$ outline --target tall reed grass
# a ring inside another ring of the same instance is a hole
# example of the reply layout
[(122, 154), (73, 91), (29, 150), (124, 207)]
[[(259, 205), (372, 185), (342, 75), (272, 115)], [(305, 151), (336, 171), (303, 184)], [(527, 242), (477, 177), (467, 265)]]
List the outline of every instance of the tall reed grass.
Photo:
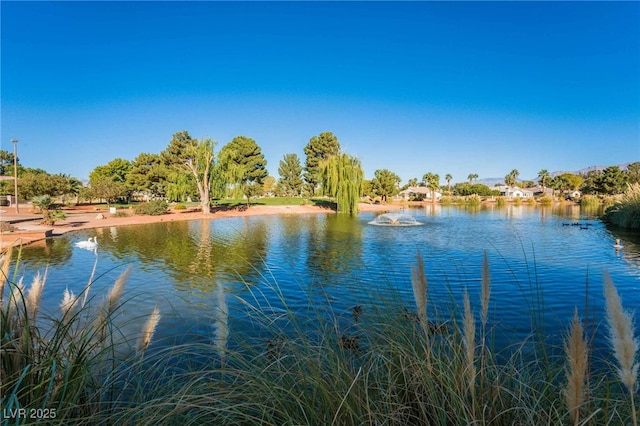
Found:
[(468, 195), (465, 199), (465, 205), (467, 206), (476, 207), (481, 205), (482, 200), (480, 196), (476, 194)]
[[(123, 335), (114, 319), (121, 307), (124, 285), (129, 273), (129, 268), (117, 279), (107, 298), (101, 302), (96, 297), (88, 298), (91, 303), (84, 305), (91, 283), (91, 278), (81, 294), (77, 296), (66, 288), (59, 306), (48, 310), (42, 308), (42, 294), (47, 278), (47, 273), (37, 273), (28, 287), (10, 271), (14, 251), (10, 249), (3, 254), (4, 258), (0, 272), (0, 309), (0, 395), (3, 420), (15, 424), (29, 424), (34, 422), (67, 424), (80, 421), (91, 423), (91, 418), (101, 413), (114, 399), (113, 375), (117, 368), (127, 360), (127, 348), (132, 337)], [(144, 338), (137, 354), (143, 354), (149, 344), (153, 328), (147, 325), (143, 334)], [(155, 311), (151, 318), (159, 318), (159, 313)]]
[(630, 229), (640, 229), (640, 183), (635, 183), (628, 186), (620, 201), (607, 208), (603, 217), (603, 220), (614, 225)]
[(586, 194), (588, 195), (583, 195), (580, 199), (580, 205), (583, 207), (596, 207), (600, 205), (600, 200), (597, 196)]
[[(77, 298), (67, 291), (61, 304), (61, 314), (50, 322), (57, 330), (23, 348), (22, 339), (27, 330), (14, 321), (7, 325), (9, 300), (24, 306), (20, 312), (29, 312), (18, 290), (12, 290), (3, 310), (3, 336), (10, 336), (8, 353), (3, 352), (3, 407), (53, 406), (62, 414), (60, 423), (110, 424), (341, 425), (563, 425), (636, 424), (637, 348), (630, 315), (623, 308), (612, 281), (605, 275), (605, 291), (616, 375), (612, 378), (607, 370), (589, 375), (589, 345), (577, 311), (568, 327), (563, 351), (549, 351), (550, 357), (539, 357), (526, 351), (527, 341), (505, 352), (491, 345), (500, 329), (491, 305), (491, 276), (488, 257), (485, 252), (479, 284), (481, 294), (476, 307), (468, 293), (448, 311), (430, 293), (423, 257), (419, 253), (410, 275), (415, 309), (404, 305), (405, 299), (389, 290), (371, 292), (369, 298), (346, 314), (324, 309), (309, 295), (309, 308), (303, 312), (288, 307), (284, 291), (266, 276), (264, 286), (250, 288), (246, 295), (237, 299), (249, 319), (246, 326), (257, 332), (229, 343), (227, 338), (161, 346), (150, 352), (146, 349), (160, 318), (156, 309), (148, 319), (134, 347), (125, 358), (114, 360), (115, 329), (103, 340), (95, 311), (81, 308)], [(111, 291), (98, 310), (113, 317)], [(38, 354), (56, 339), (60, 342), (43, 357)], [(45, 369), (35, 378), (32, 371)], [(215, 316), (227, 320), (230, 313)], [(29, 315), (20, 314), (25, 322)]]
[(548, 195), (544, 195), (539, 198), (540, 205), (546, 206), (553, 205), (554, 203), (554, 199), (552, 196)]

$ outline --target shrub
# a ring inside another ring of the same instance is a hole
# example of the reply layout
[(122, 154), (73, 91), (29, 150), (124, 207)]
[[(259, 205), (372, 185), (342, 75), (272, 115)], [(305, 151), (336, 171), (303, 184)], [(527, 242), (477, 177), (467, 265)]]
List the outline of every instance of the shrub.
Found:
[(535, 198), (531, 197), (526, 199), (526, 203), (530, 206), (532, 206), (536, 205), (536, 201)]
[(186, 210), (187, 208), (187, 206), (185, 204), (179, 203), (174, 206), (173, 207), (174, 210)]
[(470, 206), (480, 206), (481, 202), (481, 197), (477, 194), (473, 194), (468, 196), (467, 196), (465, 200), (465, 205)]
[(440, 199), (440, 203), (443, 205), (450, 205), (455, 204), (455, 199), (451, 196), (442, 196)]
[(632, 185), (628, 185), (628, 189), (623, 195), (621, 200), (617, 203), (607, 208), (603, 217), (604, 221), (617, 226), (630, 229), (640, 229), (640, 183), (636, 183)]
[(59, 219), (63, 219), (67, 216), (64, 212), (59, 209), (59, 205), (55, 203), (52, 198), (48, 195), (43, 195), (41, 196), (37, 196), (32, 198), (32, 204), (39, 209), (43, 216), (41, 223), (48, 225), (54, 225), (55, 221)]
[(506, 204), (506, 197), (504, 196), (497, 196), (496, 199), (496, 205), (499, 206), (505, 206)]
[(594, 207), (599, 205), (600, 201), (597, 196), (593, 195), (584, 195), (580, 200), (580, 205), (583, 207)]
[(167, 202), (163, 200), (153, 200), (148, 202), (136, 205), (134, 209), (136, 214), (147, 215), (159, 215), (166, 214), (169, 207)]
[(546, 195), (544, 195), (540, 197), (539, 200), (541, 204), (546, 206), (551, 205), (554, 203), (554, 199), (552, 196)]

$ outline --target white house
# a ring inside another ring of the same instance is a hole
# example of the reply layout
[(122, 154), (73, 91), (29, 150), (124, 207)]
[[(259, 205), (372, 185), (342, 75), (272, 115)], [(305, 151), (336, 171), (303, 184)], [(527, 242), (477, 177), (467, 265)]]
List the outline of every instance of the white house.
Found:
[(565, 197), (569, 199), (576, 199), (581, 197), (582, 195), (581, 191), (577, 190), (570, 190), (564, 192)]
[(495, 188), (495, 189), (500, 191), (501, 195), (507, 198), (530, 198), (534, 196), (533, 190), (520, 188), (516, 186), (511, 187), (509, 186), (499, 186)]
[[(412, 198), (423, 199), (431, 199), (432, 192), (429, 188), (422, 186), (416, 187), (410, 187), (398, 193), (398, 197), (404, 200), (408, 200)], [(442, 195), (440, 192), (436, 191), (434, 193), (436, 201), (440, 199)]]

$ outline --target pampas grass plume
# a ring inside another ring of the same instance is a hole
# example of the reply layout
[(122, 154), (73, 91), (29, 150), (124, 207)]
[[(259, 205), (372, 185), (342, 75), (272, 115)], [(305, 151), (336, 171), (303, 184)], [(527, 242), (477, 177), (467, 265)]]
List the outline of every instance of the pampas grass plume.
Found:
[(11, 288), (9, 295), (8, 306), (8, 315), (18, 317), (20, 312), (21, 312), (20, 308), (23, 304), (24, 298), (24, 290), (23, 277), (20, 278), (17, 284)]
[(427, 280), (424, 269), (424, 263), (419, 251), (417, 252), (417, 266), (412, 266), (412, 286), (415, 302), (416, 302), (418, 318), (425, 333), (425, 337), (429, 335), (428, 321), (427, 316)]
[(43, 289), (46, 279), (47, 273), (46, 269), (44, 274), (36, 273), (36, 274), (25, 298), (25, 302), (26, 310), (28, 316), (31, 321), (35, 321), (35, 318), (39, 307)]
[(488, 316), (488, 312), (490, 296), (491, 291), (490, 284), (491, 279), (488, 261), (488, 257), (485, 249), (483, 263), (482, 277), (481, 298), (481, 307), (482, 305), (481, 318), (483, 330), (486, 326)]
[(576, 307), (571, 324), (569, 334), (564, 344), (564, 348), (567, 359), (567, 385), (564, 391), (565, 400), (574, 425), (578, 425), (580, 418), (580, 407), (584, 404), (585, 386), (585, 382), (587, 369), (588, 355), (587, 343), (584, 339), (583, 334), (583, 326), (578, 316), (578, 312)]
[(60, 304), (60, 308), (64, 317), (65, 316), (72, 314), (78, 301), (73, 292), (69, 291), (67, 287), (63, 294), (63, 298)]
[(131, 265), (117, 278), (96, 318), (94, 322), (98, 335), (98, 340), (103, 341), (105, 337), (107, 322), (116, 309), (119, 301), (124, 291), (124, 286), (131, 270)]
[(610, 332), (610, 341), (613, 347), (615, 356), (619, 364), (618, 374), (621, 381), (629, 391), (633, 391), (637, 377), (639, 364), (634, 362), (635, 356), (638, 349), (638, 341), (634, 338), (633, 333), (632, 315), (624, 310), (618, 293), (608, 273), (604, 272), (607, 319)]
[(630, 394), (632, 411), (633, 424), (637, 426), (637, 422), (634, 398), (634, 393), (638, 372), (639, 364), (634, 362), (636, 354), (638, 350), (638, 341), (634, 338), (633, 331), (633, 320), (632, 315), (624, 310), (622, 305), (621, 300), (608, 272), (604, 271), (603, 275), (604, 283), (604, 291), (606, 302), (606, 310), (609, 327), (610, 341), (613, 348), (615, 357), (619, 365), (617, 372), (620, 380), (626, 387)]
[(120, 299), (124, 291), (124, 287), (127, 280), (129, 276), (132, 267), (130, 265), (117, 279), (108, 295), (106, 303), (106, 309), (108, 316), (112, 314), (115, 310)]
[(149, 317), (143, 328), (142, 333), (137, 343), (137, 351), (139, 354), (144, 353), (149, 345), (152, 339), (153, 335), (161, 317), (158, 306), (156, 305), (152, 313)]
[(468, 379), (469, 379), (468, 384), (471, 395), (474, 397), (475, 385), (476, 369), (474, 361), (475, 361), (475, 321), (473, 312), (470, 305), (469, 296), (465, 288), (463, 296), (464, 308), (464, 343), (466, 351), (466, 355)]
[(9, 270), (13, 252), (12, 248), (8, 248), (2, 256), (2, 265), (0, 268), (0, 305), (2, 304), (3, 300), (4, 291), (5, 285), (8, 279)]

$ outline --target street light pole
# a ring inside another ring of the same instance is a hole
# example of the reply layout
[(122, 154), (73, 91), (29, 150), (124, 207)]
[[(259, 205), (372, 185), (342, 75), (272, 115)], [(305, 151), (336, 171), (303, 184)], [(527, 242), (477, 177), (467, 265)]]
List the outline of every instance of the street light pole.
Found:
[(11, 139), (11, 141), (14, 145), (14, 187), (15, 207), (15, 211), (17, 215), (19, 212), (18, 191), (17, 168), (17, 143), (20, 141), (17, 139)]

